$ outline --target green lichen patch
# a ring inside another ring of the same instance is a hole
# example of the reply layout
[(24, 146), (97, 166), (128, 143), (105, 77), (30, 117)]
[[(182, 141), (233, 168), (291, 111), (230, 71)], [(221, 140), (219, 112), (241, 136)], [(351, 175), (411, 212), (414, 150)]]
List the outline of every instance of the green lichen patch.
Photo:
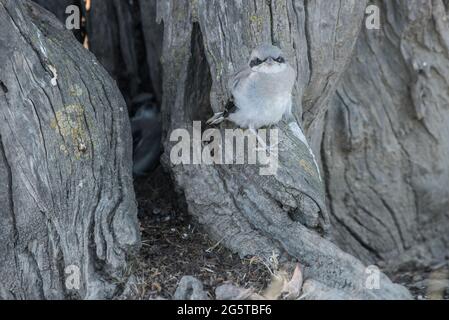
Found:
[(72, 143), (71, 147), (63, 145), (60, 148), (61, 152), (67, 155), (71, 153), (70, 149), (77, 160), (88, 156), (88, 147), (87, 149), (89, 138), (87, 132), (86, 124), (84, 120), (84, 113), (85, 111), (83, 106), (78, 104), (66, 105), (62, 110), (56, 112), (56, 116), (50, 123), (51, 128), (58, 131), (63, 136), (66, 143)]
[(255, 15), (251, 15), (249, 18), (250, 22), (256, 29), (261, 31), (263, 28), (264, 20), (262, 16)]
[(69, 95), (73, 97), (78, 97), (82, 96), (83, 92), (82, 88), (77, 84), (73, 84), (75, 85), (70, 86), (69, 91)]

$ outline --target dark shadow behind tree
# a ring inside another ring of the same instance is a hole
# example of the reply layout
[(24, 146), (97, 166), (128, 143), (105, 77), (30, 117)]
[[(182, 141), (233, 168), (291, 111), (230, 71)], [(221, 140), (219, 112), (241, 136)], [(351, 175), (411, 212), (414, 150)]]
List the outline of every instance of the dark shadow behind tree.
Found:
[(87, 26), (86, 30), (89, 41), (89, 48), (105, 68), (117, 82), (120, 89), (129, 107), (132, 100), (138, 95), (145, 92), (150, 93), (154, 91), (152, 87), (147, 60), (146, 48), (143, 36), (139, 2), (135, 1), (112, 0), (108, 1), (92, 1), (90, 10), (86, 13)]

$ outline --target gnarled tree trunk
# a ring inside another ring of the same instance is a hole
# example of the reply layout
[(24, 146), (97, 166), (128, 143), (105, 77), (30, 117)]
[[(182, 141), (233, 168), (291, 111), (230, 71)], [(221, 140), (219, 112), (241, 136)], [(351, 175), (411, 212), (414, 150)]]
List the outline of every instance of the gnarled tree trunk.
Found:
[(170, 133), (181, 128), (191, 130), (193, 120), (205, 120), (212, 112), (221, 110), (229, 97), (227, 86), (228, 76), (247, 60), (251, 49), (261, 43), (274, 43), (282, 47), (298, 74), (294, 97), (294, 112), (298, 120), (304, 119), (304, 128), (313, 139), (320, 142), (322, 121), (320, 116), (326, 112), (330, 99), (335, 92), (338, 80), (351, 58), (365, 9), (365, 1), (342, 1), (338, 2), (320, 1), (204, 1), (186, 2), (185, 1), (158, 1), (158, 18), (164, 22), (163, 67), (163, 122), (166, 131), (164, 163), (171, 171), (178, 186), (184, 193), (190, 212), (218, 241), (242, 255), (256, 255), (268, 261), (274, 255), (282, 258), (285, 253), (304, 264), (306, 275), (328, 287), (337, 289), (353, 298), (409, 298), (407, 290), (390, 282), (385, 276), (381, 275), (380, 290), (370, 290), (365, 286), (366, 276), (364, 264), (342, 251), (324, 236), (329, 227), (321, 177), (310, 150), (297, 134), (299, 122), (279, 124), (280, 135), (279, 168), (275, 176), (260, 176), (258, 166), (244, 165), (173, 165), (169, 159), (171, 147)]
[(0, 0), (0, 28), (7, 31), (0, 36), (0, 178), (0, 202), (0, 298), (50, 299), (73, 298), (111, 298), (119, 294), (127, 278), (127, 261), (139, 244), (139, 234), (131, 171), (131, 138), (126, 106), (116, 86), (92, 54), (82, 47), (65, 27), (46, 11), (31, 2), (20, 0)]

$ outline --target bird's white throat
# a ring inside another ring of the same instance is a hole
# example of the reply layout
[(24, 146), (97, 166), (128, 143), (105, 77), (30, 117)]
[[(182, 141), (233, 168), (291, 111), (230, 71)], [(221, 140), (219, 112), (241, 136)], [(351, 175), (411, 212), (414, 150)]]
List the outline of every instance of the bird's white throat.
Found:
[(279, 73), (285, 71), (287, 66), (286, 65), (285, 63), (280, 64), (278, 63), (271, 64), (265, 63), (260, 64), (260, 65), (252, 67), (252, 71), (257, 72), (269, 74), (274, 74)]

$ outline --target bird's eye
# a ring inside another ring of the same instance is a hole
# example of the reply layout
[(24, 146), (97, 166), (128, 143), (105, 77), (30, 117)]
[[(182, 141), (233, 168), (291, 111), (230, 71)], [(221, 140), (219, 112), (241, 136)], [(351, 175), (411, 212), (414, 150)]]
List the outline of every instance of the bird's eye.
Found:
[(281, 57), (279, 57), (276, 59), (274, 60), (279, 63), (284, 63), (285, 61), (285, 59), (284, 58), (280, 56)]
[(250, 62), (250, 67), (253, 67), (261, 64), (263, 62), (258, 58), (254, 59)]

